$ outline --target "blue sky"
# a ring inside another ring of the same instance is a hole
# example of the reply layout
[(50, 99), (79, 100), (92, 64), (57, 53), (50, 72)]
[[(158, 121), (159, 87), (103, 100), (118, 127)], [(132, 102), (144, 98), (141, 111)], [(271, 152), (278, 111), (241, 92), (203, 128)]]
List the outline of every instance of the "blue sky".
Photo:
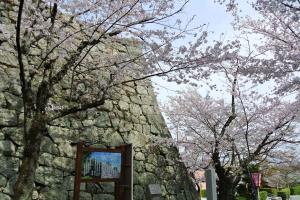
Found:
[(208, 24), (208, 30), (212, 30), (216, 33), (212, 34), (216, 37), (216, 40), (222, 32), (226, 32), (226, 34), (231, 34), (232, 33), (232, 29), (230, 23), (233, 19), (233, 17), (228, 13), (226, 13), (226, 8), (223, 6), (219, 4), (213, 2), (213, 0), (191, 0), (187, 5), (184, 11), (185, 19), (186, 20), (192, 16), (195, 15), (194, 24), (193, 22), (194, 25), (201, 24)]
[[(191, 26), (195, 27), (204, 24), (208, 25), (209, 36), (208, 37), (209, 41), (221, 39), (221, 35), (223, 32), (222, 40), (234, 40), (238, 35), (238, 33), (234, 31), (231, 24), (234, 18), (230, 13), (226, 12), (226, 6), (218, 3), (214, 3), (214, 0), (191, 0), (186, 6), (182, 14), (179, 16), (183, 23), (188, 21), (191, 17), (195, 16), (195, 17)], [(168, 96), (173, 96), (177, 94), (176, 91), (180, 91), (187, 87), (187, 85), (178, 85), (175, 83), (170, 83), (165, 81), (155, 76), (152, 80), (154, 86), (157, 90), (158, 97), (158, 101), (163, 103), (166, 102)], [(250, 5), (249, 1), (243, 0), (237, 0), (242, 15), (249, 15), (253, 16), (257, 15), (254, 9)], [(204, 86), (197, 88), (204, 97), (208, 92), (213, 96), (221, 96), (226, 98), (227, 92), (225, 91), (210, 91), (209, 87)], [(225, 81), (224, 78), (217, 76), (213, 77), (213, 81), (218, 83), (220, 88), (224, 88)], [(189, 41), (180, 41), (184, 43)]]
[[(196, 26), (202, 24), (208, 24), (208, 31), (214, 31), (210, 35), (210, 39), (219, 39), (221, 33), (225, 33), (225, 39), (233, 39), (237, 34), (233, 30), (231, 23), (234, 19), (232, 15), (226, 11), (226, 6), (218, 3), (214, 3), (214, 0), (190, 0), (183, 11), (180, 15), (180, 19), (184, 22), (187, 22), (192, 16), (196, 16), (193, 21), (192, 26)], [(251, 0), (235, 0), (238, 4), (239, 10), (239, 14), (242, 16), (249, 15), (253, 17), (258, 14), (256, 12), (251, 5)]]

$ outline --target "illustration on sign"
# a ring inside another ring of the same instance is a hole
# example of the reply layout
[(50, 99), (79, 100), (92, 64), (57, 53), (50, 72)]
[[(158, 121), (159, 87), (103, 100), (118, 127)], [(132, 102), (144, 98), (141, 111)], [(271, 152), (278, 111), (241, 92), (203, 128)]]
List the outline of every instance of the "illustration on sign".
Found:
[(108, 179), (120, 178), (121, 170), (121, 153), (103, 152), (86, 152), (83, 154), (82, 165), (82, 179), (102, 178), (103, 179), (107, 178)]

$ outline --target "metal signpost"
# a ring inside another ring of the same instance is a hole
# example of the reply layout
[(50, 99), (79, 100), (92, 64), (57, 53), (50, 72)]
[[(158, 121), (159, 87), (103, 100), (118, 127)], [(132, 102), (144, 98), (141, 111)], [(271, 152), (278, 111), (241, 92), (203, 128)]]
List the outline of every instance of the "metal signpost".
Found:
[(132, 144), (127, 144), (112, 148), (97, 148), (86, 146), (84, 142), (80, 142), (77, 144), (76, 165), (75, 177), (74, 190), (74, 200), (80, 200), (80, 183), (93, 183), (114, 182), (115, 188), (115, 200), (132, 200)]

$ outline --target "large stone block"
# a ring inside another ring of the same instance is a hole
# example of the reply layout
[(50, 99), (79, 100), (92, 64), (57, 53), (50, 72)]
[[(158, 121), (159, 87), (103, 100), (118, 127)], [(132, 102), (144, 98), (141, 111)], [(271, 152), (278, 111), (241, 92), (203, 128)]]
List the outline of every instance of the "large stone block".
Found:
[(55, 157), (53, 160), (52, 164), (54, 165), (51, 165), (55, 168), (59, 169), (63, 171), (74, 171), (75, 169), (75, 160), (73, 159), (68, 158), (64, 157)]
[(14, 110), (4, 109), (2, 108), (0, 111), (1, 111), (0, 114), (0, 124), (6, 126), (11, 125), (9, 124), (14, 124), (17, 118), (16, 117), (16, 112)]
[(141, 107), (139, 105), (135, 104), (131, 104), (130, 107), (130, 111), (132, 115), (140, 116), (142, 113)]
[(49, 137), (44, 137), (42, 143), (41, 148), (41, 152), (45, 152), (53, 155), (59, 156), (59, 152), (58, 145), (54, 143), (53, 142)]
[(41, 154), (39, 160), (39, 164), (43, 165), (44, 166), (52, 166), (53, 158), (54, 160), (54, 155), (49, 153), (44, 152), (44, 153)]
[(148, 95), (148, 92), (147, 87), (138, 85), (137, 84), (136, 89), (138, 94), (147, 95)]
[(155, 175), (155, 174), (149, 172), (145, 172), (141, 174), (140, 174), (138, 178), (139, 184), (141, 185), (145, 185), (157, 183), (159, 182), (159, 178), (156, 176)]
[(66, 176), (63, 178), (62, 187), (63, 189), (69, 191), (73, 190), (74, 188), (74, 183), (75, 177), (73, 176)]
[(64, 200), (71, 199), (68, 193), (68, 191), (64, 190), (62, 190), (64, 189), (59, 187), (54, 185), (55, 186), (43, 188), (40, 192), (39, 195), (39, 199), (42, 200)]
[(144, 154), (140, 152), (137, 152), (134, 157), (136, 159), (134, 160), (140, 161), (144, 161), (146, 159)]
[(127, 111), (129, 108), (129, 104), (127, 102), (123, 101), (119, 101), (119, 106), (120, 110), (122, 110)]
[(2, 151), (4, 155), (10, 155), (14, 154), (16, 149), (15, 148), (14, 144), (10, 141), (6, 140), (2, 141), (0, 141), (0, 151)]
[(19, 165), (19, 159), (5, 156), (0, 156), (0, 174), (8, 178), (12, 177), (13, 176), (17, 173)]
[(6, 194), (0, 193), (0, 199), (3, 200), (11, 200), (10, 196)]
[(7, 184), (7, 178), (1, 175), (0, 176), (0, 187), (4, 188), (3, 187)]
[(36, 181), (41, 184), (49, 186), (56, 184), (61, 184), (63, 180), (63, 172), (59, 170), (55, 169), (51, 167), (49, 167), (39, 166), (36, 171)]
[(95, 194), (97, 195), (93, 195), (94, 200), (95, 199), (98, 199), (101, 200), (99, 199), (104, 200), (115, 200), (115, 197), (113, 195), (105, 194)]
[(145, 200), (145, 194), (144, 189), (143, 187), (139, 185), (135, 185), (134, 188), (134, 192), (133, 190), (134, 195), (134, 199), (137, 200)]
[(95, 126), (96, 126), (100, 128), (110, 127), (111, 126), (109, 114), (106, 112), (101, 112), (98, 116), (96, 120), (95, 121)]
[(13, 188), (17, 180), (17, 174), (13, 175), (15, 176), (12, 176), (9, 178), (5, 188), (3, 189), (3, 193), (11, 195), (15, 194), (13, 192)]

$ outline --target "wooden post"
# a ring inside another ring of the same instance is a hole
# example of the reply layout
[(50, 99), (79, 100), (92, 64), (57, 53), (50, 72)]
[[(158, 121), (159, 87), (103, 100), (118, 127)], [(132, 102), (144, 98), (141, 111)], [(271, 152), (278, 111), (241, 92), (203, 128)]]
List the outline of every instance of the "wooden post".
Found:
[(80, 198), (80, 192), (81, 176), (81, 168), (82, 154), (84, 142), (82, 141), (80, 141), (77, 145), (76, 159), (75, 164), (76, 168), (75, 175), (74, 194), (74, 200), (79, 200)]
[(124, 189), (124, 200), (132, 200), (133, 198), (133, 190), (132, 177), (133, 173), (132, 169), (133, 163), (132, 165), (133, 160), (132, 156), (132, 144), (129, 144), (125, 146), (125, 150), (124, 154), (125, 156), (124, 165), (123, 170), (124, 168), (124, 183), (123, 181)]
[(115, 200), (121, 200), (120, 187), (120, 181), (118, 180), (119, 181), (115, 181)]

